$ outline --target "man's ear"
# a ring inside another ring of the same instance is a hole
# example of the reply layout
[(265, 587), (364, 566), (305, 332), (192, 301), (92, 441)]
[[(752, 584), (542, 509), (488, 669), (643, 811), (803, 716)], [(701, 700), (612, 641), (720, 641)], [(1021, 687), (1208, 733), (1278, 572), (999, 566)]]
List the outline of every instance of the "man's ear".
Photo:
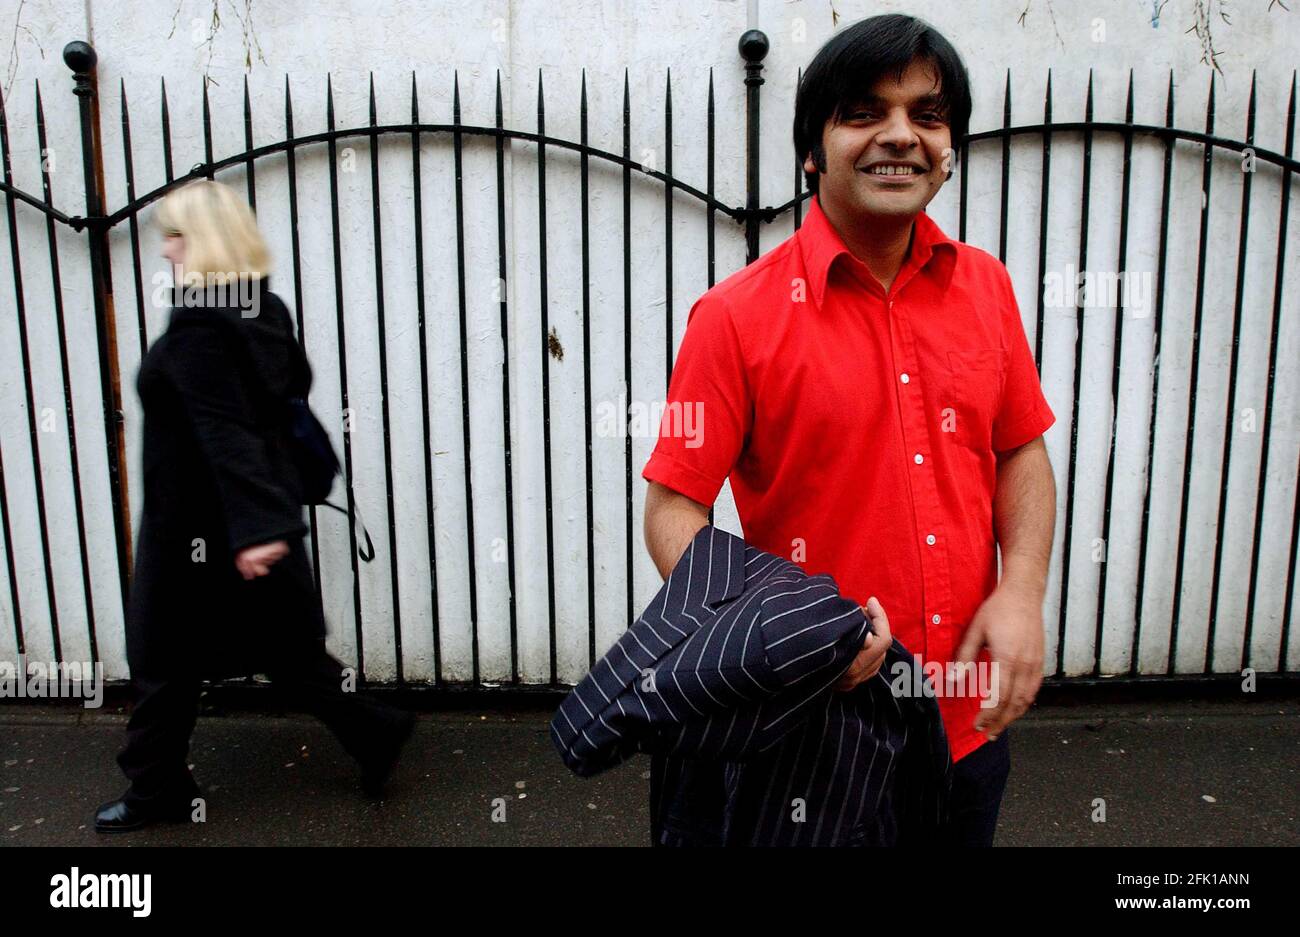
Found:
[(805, 156), (803, 167), (806, 172), (816, 172), (824, 175), (827, 171), (826, 158), (824, 147), (820, 142), (813, 145), (810, 153)]

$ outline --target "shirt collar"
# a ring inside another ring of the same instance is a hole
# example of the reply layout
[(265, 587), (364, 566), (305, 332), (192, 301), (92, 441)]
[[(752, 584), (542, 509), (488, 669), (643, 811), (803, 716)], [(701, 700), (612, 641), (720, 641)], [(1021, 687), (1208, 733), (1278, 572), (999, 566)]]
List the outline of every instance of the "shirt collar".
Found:
[[(817, 307), (821, 307), (832, 265), (843, 255), (856, 263), (860, 263), (851, 253), (820, 207), (818, 198), (815, 194), (810, 200), (807, 214), (798, 232), (799, 241), (813, 299)], [(955, 252), (955, 242), (948, 238), (934, 221), (923, 211), (916, 216), (912, 242), (909, 254), (900, 270), (900, 275), (910, 267), (921, 269), (928, 263), (939, 246)]]

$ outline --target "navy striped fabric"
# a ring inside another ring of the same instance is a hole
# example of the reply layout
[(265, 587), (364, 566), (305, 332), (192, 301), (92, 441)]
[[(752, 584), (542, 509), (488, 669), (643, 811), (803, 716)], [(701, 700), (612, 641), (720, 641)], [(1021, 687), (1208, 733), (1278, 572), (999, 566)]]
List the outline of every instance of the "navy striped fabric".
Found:
[(831, 689), (863, 644), (869, 623), (855, 601), (841, 596), (830, 575), (809, 576), (794, 563), (755, 548), (727, 532), (708, 525), (698, 533), (651, 604), (563, 702), (551, 723), (552, 737), (566, 764), (584, 778), (605, 770), (639, 752), (651, 753), (652, 837), (657, 844), (882, 845), (921, 839), (942, 821), (949, 781), (950, 760), (936, 702), (930, 697), (895, 699), (889, 683), (905, 670), (908, 689), (920, 684), (911, 655), (895, 640), (878, 675), (847, 694)]

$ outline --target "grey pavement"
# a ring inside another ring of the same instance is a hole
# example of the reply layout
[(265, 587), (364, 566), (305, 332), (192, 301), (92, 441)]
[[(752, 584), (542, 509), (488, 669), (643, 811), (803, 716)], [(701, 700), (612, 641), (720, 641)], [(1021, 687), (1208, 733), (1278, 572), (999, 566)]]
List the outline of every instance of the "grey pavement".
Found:
[[(239, 711), (200, 716), (189, 757), (206, 799), (206, 822), (153, 827), (133, 834), (98, 836), (91, 827), (93, 809), (126, 788), (113, 759), (124, 738), (125, 715), (121, 708), (87, 711), (72, 705), (7, 704), (0, 706), (0, 845), (646, 845), (648, 759), (641, 757), (596, 779), (582, 780), (565, 770), (547, 735), (549, 713), (537, 710), (424, 712), (383, 802), (367, 801), (360, 792), (355, 766), (323, 726), (306, 716)], [(1246, 702), (1155, 702), (1076, 706), (1038, 706), (1011, 729), (1013, 767), (998, 833), (998, 845), (1300, 845), (1300, 701), (1287, 699)], [(1104, 801), (1105, 822), (1097, 822), (1097, 799)]]

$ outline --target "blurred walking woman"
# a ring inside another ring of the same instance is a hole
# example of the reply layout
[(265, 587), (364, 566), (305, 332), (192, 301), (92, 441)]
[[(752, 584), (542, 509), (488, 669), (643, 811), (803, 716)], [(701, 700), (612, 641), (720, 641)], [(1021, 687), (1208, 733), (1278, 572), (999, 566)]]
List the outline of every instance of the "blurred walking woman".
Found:
[(187, 767), (188, 742), (196, 721), (201, 680), (264, 673), (301, 708), (319, 717), (360, 764), (362, 787), (377, 796), (413, 726), (414, 716), (349, 691), (341, 664), (326, 652), (324, 623), (305, 546), (301, 483), (290, 451), (286, 416), (289, 398), (306, 398), (312, 375), (285, 306), (268, 286), (269, 255), (249, 207), (228, 186), (200, 180), (177, 189), (162, 200), (157, 213), (164, 237), (163, 255), (174, 267), (175, 287), (169, 325), (143, 358), (136, 381), (143, 408), (143, 511), (127, 617), (127, 655), (137, 699), (118, 762), (131, 783), (124, 796), (98, 808), (94, 826), (99, 833), (133, 830), (158, 820), (190, 819), (199, 790)]

